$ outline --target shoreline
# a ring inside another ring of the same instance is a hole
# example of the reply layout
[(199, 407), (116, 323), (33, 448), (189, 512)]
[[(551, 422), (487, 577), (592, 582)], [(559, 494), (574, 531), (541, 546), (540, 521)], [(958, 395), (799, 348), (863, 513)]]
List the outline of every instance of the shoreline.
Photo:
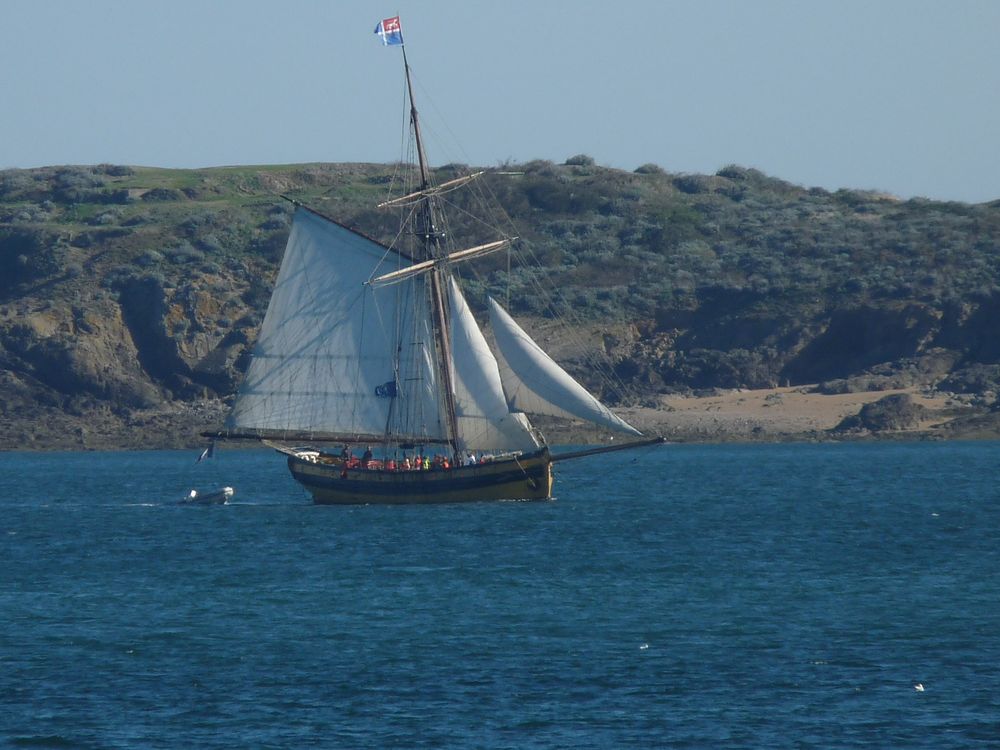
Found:
[[(824, 395), (809, 385), (755, 390), (716, 390), (696, 395), (663, 395), (641, 407), (620, 408), (615, 411), (645, 434), (662, 436), (673, 443), (830, 442), (888, 440), (1000, 439), (1000, 412), (974, 395), (944, 393), (915, 388)], [(31, 418), (16, 414), (0, 437), (0, 451), (74, 451), (164, 449), (194, 449), (207, 445), (198, 433), (220, 427), (229, 409), (222, 400), (174, 403), (151, 409), (120, 413), (104, 410), (75, 415), (53, 408), (40, 408)], [(907, 394), (921, 415), (906, 429), (833, 431), (845, 418), (858, 414), (861, 408), (890, 395)], [(551, 444), (585, 444), (609, 440), (610, 433), (597, 434), (583, 425), (538, 418), (536, 422)]]

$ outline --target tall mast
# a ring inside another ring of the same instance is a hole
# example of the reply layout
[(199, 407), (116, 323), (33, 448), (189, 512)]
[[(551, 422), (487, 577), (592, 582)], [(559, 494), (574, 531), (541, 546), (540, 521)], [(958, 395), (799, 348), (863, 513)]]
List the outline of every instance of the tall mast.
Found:
[[(458, 431), (452, 372), (452, 355), (450, 345), (450, 329), (443, 296), (444, 272), (436, 265), (430, 272), (430, 285), (432, 309), (432, 321), (439, 355), (439, 371), (444, 392), (448, 432), (454, 453), (458, 448)], [(422, 200), (418, 230), (423, 247), (424, 260), (430, 260), (441, 256), (441, 236), (437, 229), (436, 208), (431, 195), (425, 195)], [(401, 45), (410, 104), (410, 114), (416, 146), (420, 173), (420, 190), (425, 191), (430, 187), (429, 172), (419, 126), (419, 120), (414, 98), (410, 70), (405, 51), (405, 45)]]
[(429, 188), (429, 176), (426, 157), (420, 132), (418, 118), (418, 113), (415, 105), (410, 70), (405, 51), (405, 45), (402, 45), (405, 72), (408, 92), (410, 103), (410, 112), (411, 122), (414, 129), (420, 173), (421, 183), (420, 190), (426, 190)]

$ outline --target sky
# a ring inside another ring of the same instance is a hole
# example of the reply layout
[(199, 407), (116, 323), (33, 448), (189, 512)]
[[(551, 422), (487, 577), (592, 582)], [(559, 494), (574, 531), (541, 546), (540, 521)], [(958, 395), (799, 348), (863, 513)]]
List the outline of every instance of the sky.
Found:
[(401, 50), (382, 46), (372, 30), (380, 19), (400, 15), (430, 162), (486, 166), (587, 154), (603, 165), (630, 170), (652, 162), (671, 172), (713, 173), (730, 163), (750, 167), (806, 187), (876, 190), (900, 196), (975, 202), (1000, 200), (1000, 0), (389, 0), (0, 0), (0, 168), (107, 163), (185, 168), (225, 165), (392, 161), (400, 158), (405, 118)]

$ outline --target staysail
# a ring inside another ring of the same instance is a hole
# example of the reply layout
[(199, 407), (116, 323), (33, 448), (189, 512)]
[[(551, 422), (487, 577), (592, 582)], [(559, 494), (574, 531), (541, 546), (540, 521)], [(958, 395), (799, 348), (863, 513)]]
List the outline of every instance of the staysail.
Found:
[(490, 298), (490, 319), (495, 339), (501, 354), (500, 367), (501, 377), (509, 405), (514, 410), (550, 416), (582, 419), (618, 431), (634, 435), (642, 435), (639, 431), (617, 416), (590, 394), (542, 350), (495, 300)]
[(449, 278), (448, 292), (451, 311), (451, 334), (454, 363), (453, 378), (459, 435), (459, 449), (512, 451), (537, 449), (539, 445), (524, 414), (510, 412), (502, 387), (498, 365), (454, 278)]
[(368, 238), (300, 206), (296, 212), (276, 284), (245, 379), (227, 425), (228, 429), (374, 436), (388, 434), (441, 440), (447, 438), (442, 420), (425, 277), (417, 276), (385, 289), (375, 289), (365, 283), (376, 275), (410, 265), (410, 260)]

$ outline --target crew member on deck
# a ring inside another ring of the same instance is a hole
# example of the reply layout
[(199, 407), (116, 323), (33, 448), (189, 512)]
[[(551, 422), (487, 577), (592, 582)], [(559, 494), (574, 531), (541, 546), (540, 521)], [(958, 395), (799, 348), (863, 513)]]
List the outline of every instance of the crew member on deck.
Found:
[(370, 446), (367, 446), (361, 460), (361, 464), (362, 468), (367, 468), (373, 456)]

